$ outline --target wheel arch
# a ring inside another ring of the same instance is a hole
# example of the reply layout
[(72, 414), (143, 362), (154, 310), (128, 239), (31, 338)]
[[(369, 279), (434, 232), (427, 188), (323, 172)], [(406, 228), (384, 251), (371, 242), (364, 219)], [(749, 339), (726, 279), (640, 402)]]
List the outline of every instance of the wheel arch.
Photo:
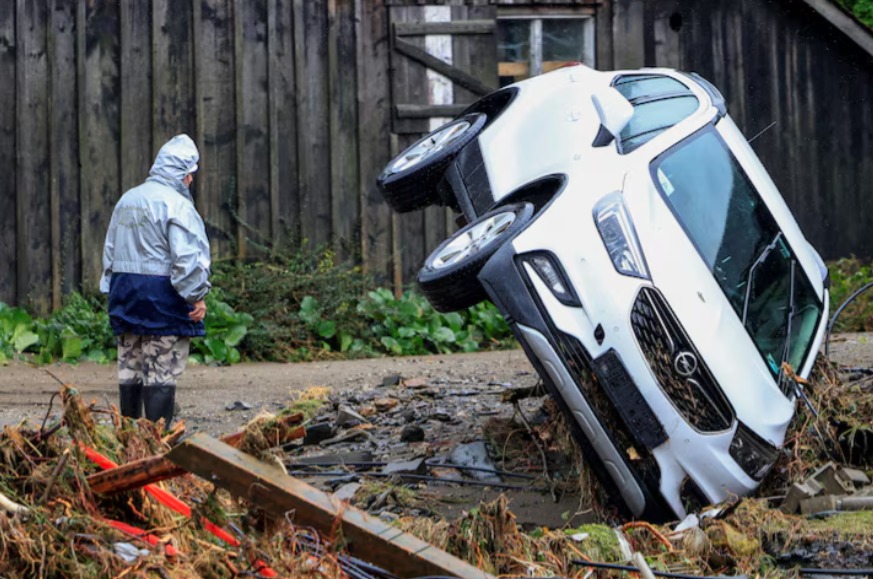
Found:
[(529, 182), (514, 190), (494, 204), (489, 210), (513, 203), (528, 202), (534, 206), (534, 216), (539, 213), (555, 198), (564, 190), (568, 181), (567, 175), (560, 173), (554, 173)]

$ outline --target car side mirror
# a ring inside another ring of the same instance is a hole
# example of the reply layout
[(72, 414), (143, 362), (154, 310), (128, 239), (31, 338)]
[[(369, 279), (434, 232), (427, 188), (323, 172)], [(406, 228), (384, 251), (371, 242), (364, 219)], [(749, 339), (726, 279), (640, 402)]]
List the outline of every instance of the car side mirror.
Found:
[(608, 145), (617, 137), (633, 117), (634, 108), (623, 95), (613, 87), (607, 87), (592, 94), (591, 99), (600, 120), (600, 126), (592, 146), (601, 147)]

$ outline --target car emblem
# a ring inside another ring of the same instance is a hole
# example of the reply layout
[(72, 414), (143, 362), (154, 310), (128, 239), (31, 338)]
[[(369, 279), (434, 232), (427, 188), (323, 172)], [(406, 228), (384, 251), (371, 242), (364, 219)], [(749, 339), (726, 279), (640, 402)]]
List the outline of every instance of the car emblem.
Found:
[(696, 356), (692, 352), (686, 351), (682, 351), (674, 358), (674, 367), (679, 376), (688, 377), (692, 375), (697, 371), (698, 363)]

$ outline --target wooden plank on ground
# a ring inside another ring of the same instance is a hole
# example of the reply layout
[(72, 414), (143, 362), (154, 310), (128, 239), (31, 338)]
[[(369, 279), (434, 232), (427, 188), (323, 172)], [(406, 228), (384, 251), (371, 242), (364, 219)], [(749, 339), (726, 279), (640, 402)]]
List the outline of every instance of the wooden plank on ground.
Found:
[(260, 461), (202, 433), (198, 433), (181, 443), (168, 453), (167, 457), (181, 467), (195, 474), (277, 516), (291, 514), (295, 524), (312, 527), (325, 534), (342, 537), (352, 555), (372, 562), (401, 577), (413, 577), (429, 575), (447, 575), (465, 579), (491, 579), (492, 576), (425, 542), (353, 507), (286, 474), (278, 468)]
[(61, 296), (80, 290), (81, 276), (79, 178), (79, 160), (77, 123), (78, 103), (75, 91), (69, 88), (76, 86), (76, 0), (52, 0), (50, 10), (51, 26), (50, 33), (51, 101), (50, 105), (51, 117), (51, 184), (53, 240), (53, 307), (60, 306)]
[(147, 176), (157, 150), (152, 141), (152, 115), (143, 113), (151, 110), (152, 102), (152, 16), (149, 3), (139, 2), (121, 2), (119, 30), (122, 69), (126, 72), (121, 76), (121, 152), (121, 189), (126, 190), (143, 182)]
[(390, 260), (392, 241), (392, 218), (390, 209), (376, 186), (376, 179), (391, 158), (389, 137), (391, 120), (390, 99), (388, 23), (388, 11), (384, 0), (355, 0), (357, 28), (357, 94), (359, 103), (369, 103), (365, 114), (359, 115), (359, 175), (361, 248), (364, 270), (373, 275), (377, 284), (386, 284), (390, 278), (391, 265)]
[(297, 102), (298, 165), (300, 178), (302, 234), (313, 248), (330, 242), (332, 238), (331, 166), (329, 104), (328, 60), (328, 19), (326, 3), (295, 0), (295, 44), (297, 48), (296, 74)]
[(233, 0), (204, 0), (194, 4), (194, 63), (196, 94), (197, 140), (201, 155), (200, 169), (197, 178), (197, 205), (206, 225), (213, 258), (231, 256), (236, 242), (236, 232), (230, 209), (236, 207), (236, 144), (234, 82), (234, 53)]
[(352, 0), (328, 0), (328, 51), (330, 106), (331, 195), (333, 239), (337, 262), (344, 262), (358, 254), (352, 246), (356, 233), (360, 211), (357, 187), (358, 181), (357, 102), (355, 90), (349, 90), (356, 84), (356, 48), (354, 4)]
[[(2, 82), (0, 86), (0, 102), (5, 103), (0, 109), (0, 164), (4, 169), (0, 174), (0, 199), (3, 199), (4, 211), (0, 211), (0, 302), (8, 304), (16, 303), (17, 293), (16, 257), (17, 253), (16, 220), (16, 100), (17, 96), (15, 82)], [(15, 2), (0, 2), (0, 78), (14, 79), (16, 66)]]
[(77, 8), (77, 68), (79, 99), (79, 142), (82, 226), (82, 285), (86, 292), (95, 292), (102, 272), (102, 248), (112, 211), (120, 195), (119, 139), (120, 127), (120, 83), (119, 59), (120, 55), (117, 28), (119, 17), (118, 3), (79, 1)]
[[(101, 494), (117, 493), (132, 490), (154, 483), (184, 475), (186, 471), (161, 454), (126, 463), (110, 469), (100, 471), (87, 477), (87, 481), (92, 491)], [(280, 418), (275, 424), (264, 429), (261, 434), (276, 447), (296, 439), (302, 438), (305, 434), (305, 426), (299, 426), (303, 419), (303, 413), (297, 413)], [(243, 442), (246, 431), (240, 431), (221, 438), (224, 443), (238, 449)]]
[(17, 179), (16, 224), (20, 242), (17, 247), (17, 291), (19, 305), (25, 305), (44, 315), (50, 311), (52, 290), (52, 230), (49, 173), (50, 169), (49, 148), (49, 75), (47, 53), (47, 37), (48, 17), (46, 3), (17, 0), (16, 31), (18, 43), (15, 82), (18, 90), (17, 109), (18, 124), (16, 142), (18, 164), (16, 173)]

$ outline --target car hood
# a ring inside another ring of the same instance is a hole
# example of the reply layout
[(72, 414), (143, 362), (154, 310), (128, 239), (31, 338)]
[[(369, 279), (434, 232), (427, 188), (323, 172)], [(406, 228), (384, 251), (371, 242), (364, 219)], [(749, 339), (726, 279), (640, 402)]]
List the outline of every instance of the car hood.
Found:
[(781, 392), (752, 340), (718, 284), (694, 246), (656, 190), (646, 170), (629, 173), (625, 181), (624, 198), (632, 217), (654, 286), (661, 292), (706, 363), (734, 410), (737, 418), (773, 444), (781, 445), (789, 422), (794, 414), (794, 403)]

